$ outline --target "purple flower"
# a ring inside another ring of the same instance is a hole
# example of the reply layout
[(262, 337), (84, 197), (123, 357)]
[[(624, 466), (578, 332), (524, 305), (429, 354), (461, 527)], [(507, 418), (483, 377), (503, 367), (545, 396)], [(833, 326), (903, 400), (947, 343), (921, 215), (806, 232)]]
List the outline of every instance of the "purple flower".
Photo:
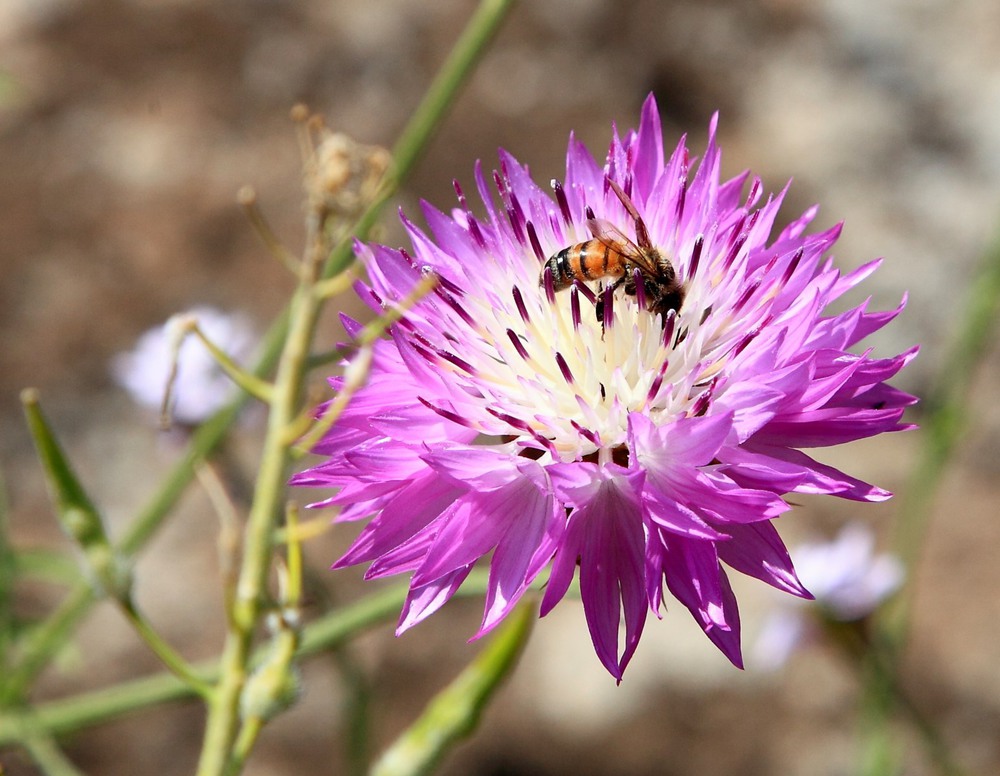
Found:
[(172, 417), (180, 423), (193, 425), (202, 422), (234, 398), (239, 391), (206, 348), (192, 336), (186, 336), (185, 325), (193, 317), (206, 336), (238, 362), (248, 358), (255, 343), (255, 337), (249, 319), (241, 313), (228, 314), (210, 307), (197, 307), (187, 312), (174, 315), (167, 322), (144, 332), (132, 350), (117, 354), (112, 363), (112, 372), (115, 379), (139, 405), (158, 411), (162, 405), (175, 358), (177, 371), (173, 394)]
[[(900, 416), (916, 399), (885, 384), (916, 354), (916, 349), (883, 360), (848, 350), (900, 312), (867, 312), (866, 305), (824, 316), (826, 307), (873, 272), (877, 261), (843, 276), (826, 256), (841, 227), (806, 235), (815, 207), (771, 237), (784, 192), (761, 201), (761, 182), (747, 173), (720, 183), (714, 119), (703, 159), (695, 166), (683, 141), (666, 157), (655, 102), (647, 99), (638, 130), (614, 136), (603, 167), (571, 136), (565, 178), (548, 193), (505, 151), (491, 177), (478, 165), (474, 178), (486, 215), (475, 216), (457, 182), (459, 207), (447, 214), (423, 203), (429, 234), (402, 216), (413, 249), (358, 245), (371, 280), (356, 291), (377, 313), (398, 303), (428, 271), (441, 278), (435, 292), (409, 311), (376, 348), (370, 378), (314, 451), (328, 459), (294, 478), (296, 484), (340, 489), (320, 505), (340, 505), (340, 520), (369, 520), (337, 567), (368, 562), (367, 578), (410, 573), (411, 582), (398, 633), (431, 615), (455, 593), (476, 562), (488, 556), (490, 573), (480, 636), (495, 626), (547, 569), (542, 616), (563, 598), (577, 572), (585, 615), (599, 659), (618, 680), (633, 655), (650, 609), (660, 617), (665, 589), (688, 608), (710, 639), (737, 665), (742, 665), (738, 609), (724, 565), (800, 597), (808, 596), (771, 521), (789, 508), (782, 498), (787, 493), (829, 494), (860, 501), (881, 501), (891, 494), (815, 460), (803, 451), (906, 428)], [(633, 202), (654, 247), (669, 260), (683, 288), (683, 303), (651, 312), (653, 288), (638, 274), (627, 274), (622, 286), (610, 275), (556, 291), (551, 273), (539, 273), (551, 256), (613, 227), (641, 245), (641, 227), (627, 211), (625, 201)]]
[[(803, 543), (794, 550), (798, 575), (803, 583), (813, 595), (823, 617), (842, 622), (856, 622), (862, 620), (899, 589), (905, 579), (905, 569), (900, 559), (892, 554), (875, 552), (875, 537), (871, 529), (860, 523), (849, 523), (834, 540)], [(786, 605), (778, 608), (767, 618), (755, 645), (756, 663), (761, 668), (775, 669), (783, 665), (798, 646), (815, 635), (815, 622), (801, 605), (796, 607)]]
[(894, 554), (875, 554), (875, 538), (871, 529), (861, 523), (852, 523), (845, 526), (834, 541), (817, 541), (801, 544), (795, 552), (800, 577), (830, 618), (841, 621), (856, 621), (868, 615), (901, 586), (905, 576), (903, 564)]

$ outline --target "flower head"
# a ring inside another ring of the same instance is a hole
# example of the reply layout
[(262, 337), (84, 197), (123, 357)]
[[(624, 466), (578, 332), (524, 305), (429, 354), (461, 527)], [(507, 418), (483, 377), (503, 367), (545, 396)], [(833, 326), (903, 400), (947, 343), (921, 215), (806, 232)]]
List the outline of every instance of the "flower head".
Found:
[[(358, 245), (371, 280), (356, 291), (377, 312), (396, 305), (428, 271), (440, 278), (436, 291), (408, 312), (376, 348), (370, 378), (314, 451), (328, 459), (295, 478), (296, 484), (340, 488), (326, 503), (341, 506), (340, 520), (370, 520), (337, 566), (368, 562), (367, 578), (410, 573), (410, 592), (398, 627), (401, 632), (432, 614), (454, 594), (479, 559), (491, 558), (485, 610), (478, 636), (495, 626), (546, 568), (550, 571), (541, 606), (543, 616), (563, 598), (577, 572), (585, 614), (599, 659), (619, 679), (636, 648), (649, 611), (661, 616), (664, 588), (687, 607), (712, 641), (738, 666), (742, 663), (738, 609), (724, 565), (795, 595), (808, 596), (771, 521), (789, 508), (782, 498), (787, 493), (829, 494), (861, 501), (885, 500), (890, 494), (814, 459), (803, 451), (905, 428), (900, 417), (914, 398), (886, 384), (915, 354), (916, 349), (885, 360), (847, 350), (900, 312), (867, 312), (866, 305), (824, 316), (826, 307), (873, 272), (876, 262), (843, 276), (826, 256), (841, 227), (806, 235), (815, 207), (771, 236), (784, 191), (761, 202), (762, 185), (747, 173), (722, 183), (713, 119), (705, 155), (696, 165), (682, 141), (665, 156), (657, 108), (650, 97), (643, 108), (639, 129), (614, 138), (602, 167), (576, 139), (570, 139), (565, 178), (545, 192), (506, 151), (491, 177), (478, 165), (474, 176), (486, 217), (475, 216), (457, 182), (458, 206), (449, 215), (423, 203), (429, 234), (402, 216), (413, 249)], [(648, 242), (669, 264), (682, 288), (681, 303), (653, 304), (657, 288), (626, 253), (619, 273), (576, 250), (560, 284), (550, 267), (558, 252), (598, 236), (613, 247)]]
[(202, 422), (232, 399), (238, 390), (205, 347), (188, 335), (185, 324), (193, 319), (209, 339), (238, 361), (248, 358), (255, 341), (250, 321), (242, 314), (228, 314), (210, 307), (199, 307), (173, 316), (166, 322), (143, 333), (132, 350), (117, 355), (112, 362), (112, 372), (117, 382), (143, 407), (160, 410), (176, 358), (176, 381), (173, 391), (172, 415), (179, 423), (194, 424)]

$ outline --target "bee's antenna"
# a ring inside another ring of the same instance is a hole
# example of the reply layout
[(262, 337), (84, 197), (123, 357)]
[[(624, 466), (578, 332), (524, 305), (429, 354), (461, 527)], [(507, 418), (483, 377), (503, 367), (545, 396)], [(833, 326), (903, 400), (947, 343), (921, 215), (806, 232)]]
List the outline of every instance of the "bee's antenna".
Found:
[(609, 177), (606, 177), (607, 184), (612, 188), (635, 223), (636, 237), (636, 242), (639, 247), (648, 249), (653, 247), (643, 220), (636, 209), (631, 199), (624, 191), (619, 184)]

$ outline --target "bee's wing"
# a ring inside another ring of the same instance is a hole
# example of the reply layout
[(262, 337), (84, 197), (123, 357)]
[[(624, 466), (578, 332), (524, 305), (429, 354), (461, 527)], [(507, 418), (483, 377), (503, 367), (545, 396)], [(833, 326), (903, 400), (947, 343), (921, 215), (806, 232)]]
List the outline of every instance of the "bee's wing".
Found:
[(587, 226), (595, 238), (613, 250), (621, 254), (632, 263), (636, 265), (646, 274), (655, 274), (657, 269), (646, 253), (630, 238), (609, 222), (603, 219), (592, 218), (587, 220)]

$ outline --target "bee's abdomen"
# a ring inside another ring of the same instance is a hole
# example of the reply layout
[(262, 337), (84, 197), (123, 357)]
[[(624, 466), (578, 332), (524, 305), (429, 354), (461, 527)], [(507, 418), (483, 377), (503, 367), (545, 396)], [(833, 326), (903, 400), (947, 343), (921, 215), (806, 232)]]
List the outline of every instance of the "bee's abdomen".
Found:
[(543, 267), (540, 279), (540, 284), (544, 283), (544, 275), (547, 270), (552, 274), (554, 290), (559, 291), (571, 286), (576, 278), (583, 282), (611, 275), (621, 275), (624, 271), (624, 265), (619, 254), (601, 241), (596, 239), (565, 248), (549, 258)]

